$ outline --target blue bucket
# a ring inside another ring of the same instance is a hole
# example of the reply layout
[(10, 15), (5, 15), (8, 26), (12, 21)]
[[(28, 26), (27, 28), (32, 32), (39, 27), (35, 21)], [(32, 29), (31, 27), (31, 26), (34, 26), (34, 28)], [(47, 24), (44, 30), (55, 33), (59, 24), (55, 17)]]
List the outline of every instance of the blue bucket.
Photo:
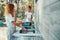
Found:
[(1, 20), (0, 22), (0, 27), (2, 27), (3, 26), (3, 22)]
[(27, 23), (21, 25), (24, 27), (29, 27), (30, 26), (30, 22), (25, 22)]

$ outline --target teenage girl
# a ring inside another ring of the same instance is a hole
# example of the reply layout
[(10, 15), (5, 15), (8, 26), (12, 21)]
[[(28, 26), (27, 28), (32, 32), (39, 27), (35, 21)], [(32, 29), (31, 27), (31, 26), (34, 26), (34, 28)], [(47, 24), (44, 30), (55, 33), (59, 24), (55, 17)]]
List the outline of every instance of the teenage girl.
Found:
[(12, 34), (16, 31), (16, 27), (14, 26), (21, 26), (19, 25), (24, 23), (22, 22), (15, 22), (15, 18), (13, 17), (15, 17), (14, 13), (15, 9), (14, 11), (14, 5), (12, 4), (6, 4), (5, 13), (5, 18), (7, 26), (7, 40), (13, 40), (16, 38), (13, 39)]

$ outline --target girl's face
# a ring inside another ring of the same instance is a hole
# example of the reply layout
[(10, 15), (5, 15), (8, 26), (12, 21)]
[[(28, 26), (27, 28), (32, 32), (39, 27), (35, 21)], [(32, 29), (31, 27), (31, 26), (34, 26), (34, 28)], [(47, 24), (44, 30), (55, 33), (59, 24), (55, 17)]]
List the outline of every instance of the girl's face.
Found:
[(26, 9), (28, 10), (26, 11), (31, 12), (31, 9), (29, 8)]
[(14, 11), (15, 11), (14, 9), (14, 5), (12, 4), (7, 4), (6, 7), (6, 12), (12, 14), (10, 15), (14, 16)]

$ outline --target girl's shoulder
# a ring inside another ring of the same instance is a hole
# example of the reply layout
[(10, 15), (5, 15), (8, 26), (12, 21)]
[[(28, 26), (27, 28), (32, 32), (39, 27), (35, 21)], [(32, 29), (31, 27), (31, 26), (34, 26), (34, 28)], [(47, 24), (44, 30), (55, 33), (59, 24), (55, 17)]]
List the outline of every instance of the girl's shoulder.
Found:
[(4, 17), (9, 17), (9, 18), (13, 16), (10, 14), (8, 14)]

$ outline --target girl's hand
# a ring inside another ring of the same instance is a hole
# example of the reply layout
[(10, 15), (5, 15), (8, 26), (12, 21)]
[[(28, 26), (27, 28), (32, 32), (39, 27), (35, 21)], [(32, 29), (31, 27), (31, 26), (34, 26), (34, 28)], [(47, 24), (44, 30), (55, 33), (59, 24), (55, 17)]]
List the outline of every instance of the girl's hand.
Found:
[(25, 22), (20, 21), (19, 20), (20, 24), (25, 24)]
[(18, 22), (17, 21), (16, 26), (20, 26), (20, 22)]

